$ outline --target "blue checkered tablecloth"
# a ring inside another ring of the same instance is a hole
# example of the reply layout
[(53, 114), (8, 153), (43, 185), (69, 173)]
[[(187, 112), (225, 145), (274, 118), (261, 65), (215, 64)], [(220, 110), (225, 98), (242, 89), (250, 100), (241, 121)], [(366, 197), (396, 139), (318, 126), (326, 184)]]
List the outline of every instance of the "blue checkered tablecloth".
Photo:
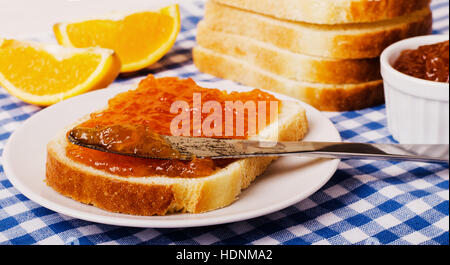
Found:
[[(395, 162), (343, 160), (334, 176), (322, 189), (303, 201), (278, 212), (246, 221), (216, 226), (179, 229), (145, 229), (121, 227), (94, 223), (76, 219), (51, 211), (31, 201), (15, 189), (5, 175), (0, 163), (0, 244), (70, 244), (74, 242), (84, 244), (288, 244), (449, 244), (449, 166), (405, 162)], [(115, 82), (132, 82), (150, 72), (158, 76), (170, 76), (191, 77), (198, 81), (217, 80), (211, 76), (199, 73), (192, 63), (191, 50), (195, 43), (195, 27), (203, 15), (203, 0), (181, 3), (182, 21), (182, 30), (175, 46), (170, 53), (148, 71), (132, 78), (121, 78)], [(386, 126), (385, 106), (379, 106), (359, 111), (336, 113), (325, 113), (333, 122), (345, 141), (390, 143), (394, 142)], [(12, 132), (25, 120), (41, 109), (35, 106), (27, 104), (9, 95), (4, 89), (0, 87), (0, 154)], [(449, 33), (449, 0), (434, 0), (432, 4), (434, 19), (434, 33)], [(38, 36), (37, 40), (52, 39), (50, 31), (47, 36)]]

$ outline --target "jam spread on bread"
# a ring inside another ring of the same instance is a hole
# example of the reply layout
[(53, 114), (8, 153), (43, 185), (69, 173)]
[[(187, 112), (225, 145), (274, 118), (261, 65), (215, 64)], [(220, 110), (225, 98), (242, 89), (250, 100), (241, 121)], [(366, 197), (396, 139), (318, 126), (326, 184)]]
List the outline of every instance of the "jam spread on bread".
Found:
[(449, 41), (445, 41), (440, 43), (422, 46), (414, 50), (404, 50), (395, 63), (393, 68), (405, 74), (422, 79), (439, 82), (449, 82)]
[[(256, 89), (249, 92), (234, 92), (228, 93), (223, 90), (203, 88), (199, 86), (191, 79), (181, 79), (169, 77), (156, 79), (151, 75), (141, 81), (137, 89), (122, 93), (109, 100), (106, 110), (90, 114), (90, 119), (79, 125), (85, 128), (113, 128), (118, 124), (122, 128), (130, 125), (134, 128), (144, 128), (160, 135), (171, 135), (171, 122), (180, 113), (171, 113), (171, 104), (177, 101), (184, 101), (189, 103), (191, 116), (196, 115), (201, 115), (202, 120), (208, 117), (210, 113), (192, 107), (194, 93), (200, 93), (202, 102), (213, 101), (219, 102), (222, 106), (222, 110), (225, 111), (225, 101), (240, 101), (245, 102), (250, 101), (261, 102), (265, 101), (269, 107), (271, 101), (279, 101), (272, 95)], [(126, 177), (162, 176), (191, 178), (208, 176), (234, 161), (230, 159), (221, 160), (203, 159), (195, 159), (188, 161), (174, 160), (146, 159), (103, 152), (82, 147), (69, 143), (66, 149), (67, 156), (78, 162), (106, 172)], [(107, 135), (109, 142), (120, 143), (127, 137), (132, 137), (129, 132), (117, 130), (113, 133)], [(267, 106), (266, 117), (266, 126), (271, 121), (270, 112)], [(226, 138), (246, 138), (250, 135), (245, 130), (245, 136), (226, 136)], [(227, 125), (224, 120), (221, 128), (225, 131)], [(191, 135), (194, 136), (194, 126), (190, 126)], [(245, 120), (244, 124), (248, 124), (248, 115), (244, 115)], [(197, 136), (206, 137), (203, 133)], [(236, 126), (236, 122), (233, 122), (232, 126)], [(218, 138), (223, 136), (213, 136)]]

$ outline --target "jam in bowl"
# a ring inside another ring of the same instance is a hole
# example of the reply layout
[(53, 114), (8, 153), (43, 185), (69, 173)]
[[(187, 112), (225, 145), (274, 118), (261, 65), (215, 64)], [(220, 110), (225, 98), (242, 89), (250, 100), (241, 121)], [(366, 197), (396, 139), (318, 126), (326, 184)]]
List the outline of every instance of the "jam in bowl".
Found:
[(405, 74), (418, 78), (431, 81), (449, 83), (449, 41), (447, 41), (421, 46), (413, 50), (404, 50), (394, 64), (395, 69)]
[(403, 144), (449, 144), (449, 66), (448, 35), (428, 35), (402, 40), (385, 49), (381, 56), (381, 73), (383, 78), (386, 103), (386, 111), (388, 127), (394, 139)]

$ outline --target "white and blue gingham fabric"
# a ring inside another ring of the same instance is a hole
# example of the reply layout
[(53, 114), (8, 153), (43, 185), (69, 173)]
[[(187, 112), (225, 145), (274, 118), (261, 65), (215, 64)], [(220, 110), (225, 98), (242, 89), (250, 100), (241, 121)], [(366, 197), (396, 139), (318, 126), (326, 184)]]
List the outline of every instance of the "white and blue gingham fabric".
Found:
[[(72, 218), (49, 210), (31, 201), (15, 189), (5, 175), (0, 163), (0, 244), (193, 244), (290, 244), (449, 244), (449, 166), (408, 162), (393, 162), (350, 160), (343, 160), (334, 176), (323, 188), (305, 200), (278, 212), (254, 219), (235, 223), (205, 227), (177, 229), (145, 229), (121, 227), (94, 223)], [(211, 76), (199, 73), (192, 63), (191, 50), (195, 43), (195, 27), (203, 15), (203, 0), (181, 4), (182, 29), (175, 47), (159, 62), (148, 71), (129, 79), (121, 78), (115, 82), (132, 82), (150, 73), (160, 76), (192, 77), (197, 81), (219, 80)], [(333, 122), (345, 141), (389, 143), (394, 141), (387, 129), (384, 105), (357, 111), (334, 113), (325, 113)], [(41, 109), (35, 106), (27, 104), (9, 95), (4, 89), (0, 87), (0, 154), (12, 132), (25, 120)], [(434, 19), (434, 33), (449, 33), (449, 0), (434, 0), (432, 4)], [(48, 36), (40, 36), (35, 39), (48, 41), (53, 38), (49, 32)]]

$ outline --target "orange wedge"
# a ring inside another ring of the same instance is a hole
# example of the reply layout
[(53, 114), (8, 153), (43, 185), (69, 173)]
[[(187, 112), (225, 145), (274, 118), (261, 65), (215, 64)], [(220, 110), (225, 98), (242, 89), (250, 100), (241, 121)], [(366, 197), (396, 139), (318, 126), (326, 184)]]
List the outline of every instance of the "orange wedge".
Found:
[(53, 27), (56, 38), (60, 44), (69, 47), (85, 48), (86, 47), (99, 47), (111, 49), (116, 51), (122, 63), (121, 73), (133, 72), (148, 67), (163, 57), (171, 48), (174, 44), (180, 29), (180, 17), (178, 5), (175, 4), (155, 11), (146, 11), (124, 14), (113, 14), (93, 19), (78, 22), (58, 23)]
[(43, 106), (47, 106), (68, 98), (94, 89), (106, 87), (113, 82), (120, 72), (121, 64), (119, 59), (115, 52), (109, 49), (95, 48), (80, 49), (74, 48), (68, 48), (52, 44), (45, 44), (5, 39), (0, 39), (0, 85), (13, 95), (26, 102)]

